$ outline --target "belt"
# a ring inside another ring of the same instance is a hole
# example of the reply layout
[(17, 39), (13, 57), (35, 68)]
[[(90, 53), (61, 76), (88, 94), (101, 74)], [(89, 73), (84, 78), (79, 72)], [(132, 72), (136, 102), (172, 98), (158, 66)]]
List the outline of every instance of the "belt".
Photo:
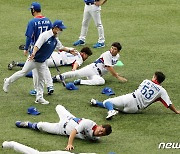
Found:
[(95, 65), (100, 76), (102, 76), (102, 73), (100, 69), (98, 68), (96, 62)]
[[(71, 119), (72, 119), (74, 118), (69, 118), (68, 121), (65, 122), (63, 126), (64, 129), (65, 129), (68, 123)], [(67, 135), (66, 130), (64, 130), (64, 133)]]
[[(135, 99), (136, 97), (136, 96), (133, 92), (132, 95)], [(140, 111), (140, 106), (138, 105), (137, 106), (137, 107)]]
[(93, 2), (87, 2), (86, 5), (93, 5), (95, 3)]

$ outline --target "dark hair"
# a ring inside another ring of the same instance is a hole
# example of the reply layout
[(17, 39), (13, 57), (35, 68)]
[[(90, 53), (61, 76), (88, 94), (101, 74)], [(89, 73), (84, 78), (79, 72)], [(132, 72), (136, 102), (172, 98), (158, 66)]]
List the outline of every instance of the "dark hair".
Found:
[(122, 48), (121, 44), (118, 42), (114, 42), (114, 44), (113, 42), (111, 46), (114, 46), (115, 47), (120, 51)]
[(104, 128), (105, 128), (106, 135), (109, 135), (112, 131), (111, 125), (107, 124), (101, 126)]
[(90, 48), (88, 47), (83, 47), (80, 52), (85, 53), (89, 56), (93, 55), (92, 54), (92, 52)]
[(34, 12), (41, 12), (41, 9), (35, 9), (31, 8), (31, 14), (33, 15)]
[(156, 71), (155, 74), (156, 77), (158, 82), (161, 83), (165, 80), (165, 76), (162, 72)]

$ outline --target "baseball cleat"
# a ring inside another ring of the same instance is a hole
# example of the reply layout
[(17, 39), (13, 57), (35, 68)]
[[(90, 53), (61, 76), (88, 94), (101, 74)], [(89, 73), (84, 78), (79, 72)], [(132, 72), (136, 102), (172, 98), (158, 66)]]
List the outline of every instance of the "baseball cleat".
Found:
[(35, 103), (39, 104), (43, 104), (44, 105), (49, 104), (49, 101), (47, 101), (43, 98), (41, 98), (35, 101)]
[(7, 93), (8, 91), (9, 81), (8, 83), (8, 78), (5, 78), (4, 81), (3, 90), (5, 90), (3, 91)]
[(49, 86), (51, 87), (47, 87), (48, 96), (49, 95), (51, 95), (54, 91), (54, 90), (53, 86)]
[(97, 43), (93, 45), (93, 48), (101, 48), (105, 47), (105, 44), (103, 43)]
[(11, 140), (10, 142), (8, 141), (4, 141), (2, 144), (2, 148), (11, 148), (12, 147)]
[(93, 106), (97, 106), (96, 100), (92, 98), (90, 101), (90, 104)]
[(19, 128), (28, 128), (28, 121), (22, 122), (24, 121), (16, 121), (15, 125)]
[(35, 90), (31, 90), (29, 93), (30, 95), (35, 96), (37, 93), (37, 91)]
[(76, 79), (78, 80), (74, 80), (74, 85), (80, 85), (81, 79)]
[(77, 40), (79, 41), (74, 42), (73, 45), (74, 46), (85, 45), (85, 42), (81, 40)]
[(59, 82), (58, 81), (57, 77), (56, 79), (56, 74), (53, 78), (52, 76), (53, 83)]
[(106, 120), (111, 120), (114, 115), (118, 114), (118, 111), (114, 110), (110, 110), (109, 112), (108, 110), (108, 117), (107, 115)]
[(12, 62), (8, 64), (8, 69), (11, 70), (12, 70), (13, 67), (17, 66), (17, 62), (13, 61)]

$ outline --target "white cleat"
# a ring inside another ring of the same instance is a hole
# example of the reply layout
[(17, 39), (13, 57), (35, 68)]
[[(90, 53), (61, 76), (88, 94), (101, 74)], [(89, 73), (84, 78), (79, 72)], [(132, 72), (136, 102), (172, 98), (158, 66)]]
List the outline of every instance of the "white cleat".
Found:
[(92, 106), (96, 106), (97, 104), (96, 105), (96, 100), (92, 98), (90, 101), (90, 103)]
[(47, 101), (43, 98), (39, 98), (41, 99), (36, 100), (35, 103), (44, 104), (45, 105), (49, 104), (49, 101)]
[(110, 110), (109, 112), (108, 110), (108, 117), (107, 115), (106, 120), (111, 120), (114, 115), (118, 114), (118, 111), (114, 110)]
[(8, 90), (9, 83), (7, 78), (5, 78), (4, 81), (3, 89), (5, 93), (6, 92), (7, 94)]

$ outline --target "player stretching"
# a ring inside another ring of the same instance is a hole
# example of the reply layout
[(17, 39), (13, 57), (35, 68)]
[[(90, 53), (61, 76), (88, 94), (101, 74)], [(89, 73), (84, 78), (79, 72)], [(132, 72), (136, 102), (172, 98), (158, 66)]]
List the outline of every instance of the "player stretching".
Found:
[(93, 98), (90, 102), (93, 106), (97, 106), (106, 108), (108, 110), (108, 114), (106, 118), (108, 120), (112, 118), (112, 116), (116, 115), (119, 112), (113, 109), (116, 109), (125, 113), (135, 113), (146, 108), (152, 104), (153, 103), (159, 101), (163, 103), (165, 107), (169, 108), (171, 110), (177, 114), (180, 114), (180, 111), (176, 110), (176, 109), (172, 103), (165, 89), (160, 85), (165, 79), (165, 75), (161, 72), (155, 72), (155, 73), (152, 78), (152, 80), (145, 80), (139, 85), (138, 89), (131, 93), (124, 95), (112, 98), (107, 99), (102, 102), (100, 102), (94, 99)]
[[(75, 77), (81, 78), (82, 77), (87, 77), (87, 80), (85, 80), (79, 79), (74, 81), (74, 84), (77, 85), (83, 84), (86, 85), (101, 85), (105, 84), (105, 81), (102, 76), (108, 72), (109, 72), (116, 78), (120, 81), (122, 82), (126, 82), (128, 80), (118, 74), (113, 68), (114, 66), (117, 62), (120, 56), (119, 54), (121, 49), (122, 48), (120, 43), (119, 42), (115, 42), (113, 43), (112, 44), (110, 50), (105, 52), (94, 62), (78, 70), (74, 71), (66, 72), (61, 75), (65, 78), (64, 79)], [(56, 81), (61, 81), (59, 75), (57, 75), (55, 79), (55, 76), (53, 79), (54, 83)]]
[(94, 140), (98, 140), (101, 136), (105, 136), (110, 134), (112, 131), (111, 126), (107, 124), (105, 125), (97, 125), (94, 121), (87, 119), (82, 118), (78, 118), (73, 115), (62, 106), (61, 105), (57, 105), (56, 107), (56, 111), (60, 119), (61, 120), (57, 123), (41, 122), (36, 123), (26, 122), (17, 121), (16, 124), (17, 127), (22, 128), (29, 128), (45, 132), (52, 134), (61, 135), (65, 135), (69, 136), (68, 145), (67, 143), (66, 150), (70, 150), (74, 149), (73, 142), (75, 138), (76, 137), (81, 139)]

